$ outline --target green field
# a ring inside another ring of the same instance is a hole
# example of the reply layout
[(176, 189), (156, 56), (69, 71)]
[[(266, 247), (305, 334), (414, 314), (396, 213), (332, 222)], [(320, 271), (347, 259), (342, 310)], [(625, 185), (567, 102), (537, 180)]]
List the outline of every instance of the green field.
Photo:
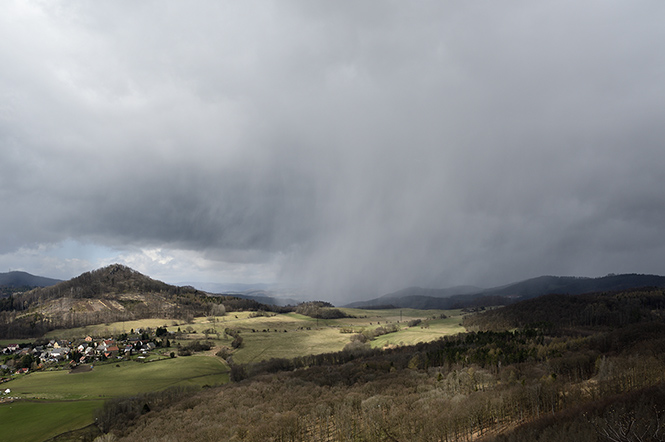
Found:
[[(235, 363), (249, 363), (274, 358), (293, 358), (306, 355), (340, 351), (349, 343), (352, 335), (351, 330), (355, 333), (391, 324), (399, 327), (400, 331), (377, 337), (371, 344), (372, 347), (383, 347), (391, 345), (407, 345), (434, 340), (446, 335), (453, 335), (465, 331), (461, 324), (462, 313), (458, 310), (425, 310), (403, 309), (382, 310), (340, 309), (350, 317), (346, 318), (325, 320), (312, 318), (294, 313), (253, 316), (251, 312), (231, 313), (223, 317), (209, 318), (198, 318), (192, 323), (166, 327), (170, 332), (179, 329), (192, 331), (185, 336), (186, 340), (204, 339), (203, 330), (214, 328), (219, 335), (208, 335), (209, 339), (219, 346), (230, 346), (233, 338), (224, 336), (224, 329), (229, 328), (240, 331), (243, 338), (243, 346), (233, 352), (233, 358)], [(415, 327), (408, 327), (408, 321), (420, 318), (424, 323)], [(436, 319), (442, 314), (446, 315), (446, 319)], [(187, 342), (180, 341), (184, 346)]]
[[(384, 347), (390, 345), (407, 345), (434, 340), (446, 335), (452, 335), (465, 331), (461, 324), (461, 311), (399, 309), (382, 310), (341, 309), (351, 317), (331, 320), (319, 320), (294, 313), (283, 314), (267, 317), (263, 316), (253, 317), (248, 313), (231, 314), (225, 317), (217, 318), (218, 322), (212, 323), (204, 318), (194, 324), (188, 325), (198, 333), (188, 335), (189, 339), (204, 339), (200, 332), (212, 326), (223, 335), (223, 329), (227, 327), (242, 331), (243, 346), (233, 352), (233, 358), (236, 363), (249, 363), (272, 358), (291, 358), (313, 354), (341, 351), (351, 338), (350, 330), (356, 333), (388, 324), (397, 325), (401, 330), (377, 338), (371, 342), (372, 347)], [(422, 326), (408, 327), (408, 321), (419, 318), (423, 321)], [(219, 345), (230, 345), (232, 338), (225, 339), (213, 340)], [(441, 314), (445, 314), (448, 318), (436, 320)]]
[(149, 328), (155, 329), (162, 326), (171, 326), (185, 322), (180, 321), (161, 319), (152, 319), (148, 318), (134, 321), (126, 321), (103, 324), (92, 325), (88, 326), (63, 330), (54, 330), (46, 334), (45, 337), (51, 339), (74, 339), (84, 337), (89, 335), (96, 337), (108, 337), (117, 335), (123, 333), (128, 333), (133, 329), (135, 330)]
[(228, 367), (218, 357), (196, 356), (174, 358), (148, 363), (142, 363), (130, 361), (97, 365), (89, 372), (71, 373), (67, 370), (42, 371), (28, 374), (3, 385), (11, 389), (11, 396), (22, 398), (58, 400), (91, 399), (133, 395), (133, 394), (160, 390), (174, 386), (197, 386), (221, 384), (228, 382)]
[(32, 341), (33, 340), (23, 339), (3, 339), (5, 340), (0, 340), (0, 349), (9, 345), (16, 344), (31, 343)]
[[(217, 357), (196, 355), (145, 363), (129, 361), (95, 365), (91, 371), (75, 373), (71, 373), (67, 370), (59, 370), (35, 372), (21, 376), (1, 387), (11, 389), (10, 396), (23, 399), (12, 403), (0, 404), (0, 434), (3, 440), (41, 441), (66, 431), (86, 426), (93, 422), (93, 412), (103, 405), (103, 399), (161, 390), (173, 386), (194, 386), (215, 385), (228, 382), (228, 367)], [(39, 416), (39, 425), (35, 425), (35, 416)]]
[(67, 431), (89, 425), (93, 420), (94, 411), (104, 403), (100, 400), (79, 400), (75, 401), (44, 402), (40, 401), (19, 401), (0, 405), (0, 439), (8, 441), (20, 441), (24, 442), (35, 441), (42, 441)]

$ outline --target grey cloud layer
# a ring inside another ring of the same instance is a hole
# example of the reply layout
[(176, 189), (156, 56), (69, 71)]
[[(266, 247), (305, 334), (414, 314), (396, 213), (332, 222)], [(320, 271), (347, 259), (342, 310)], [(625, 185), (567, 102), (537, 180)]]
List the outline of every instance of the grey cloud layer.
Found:
[(665, 56), (659, 49), (665, 41), (661, 20), (665, 7), (655, 2), (620, 3), (524, 2), (484, 5), (461, 2), (358, 2), (293, 2), (108, 3), (103, 6), (73, 2), (26, 6), (19, 3), (3, 5), (1, 39), (15, 44), (0, 46), (0, 76), (1, 222), (0, 252), (8, 253), (22, 246), (72, 237), (107, 245), (140, 244), (199, 250), (212, 260), (263, 259), (284, 254), (283, 278), (307, 283), (346, 298), (411, 285), (494, 284), (545, 273), (590, 275), (627, 271), (663, 273), (659, 260), (665, 245), (663, 126)]

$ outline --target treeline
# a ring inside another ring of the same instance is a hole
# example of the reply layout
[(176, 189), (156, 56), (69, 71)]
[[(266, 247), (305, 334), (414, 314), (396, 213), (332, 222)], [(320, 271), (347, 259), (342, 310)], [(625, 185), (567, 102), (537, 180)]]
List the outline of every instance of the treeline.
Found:
[(228, 312), (247, 311), (259, 311), (275, 313), (286, 313), (294, 311), (294, 306), (281, 306), (264, 304), (252, 299), (243, 298), (232, 295), (226, 295), (222, 294), (220, 295), (213, 295), (208, 298), (218, 300), (225, 306)]
[[(379, 326), (373, 329), (366, 329), (359, 333), (355, 334), (351, 336), (351, 342), (358, 342), (363, 344), (373, 340), (380, 336), (399, 331), (400, 327), (396, 324), (388, 324), (383, 326)], [(408, 323), (410, 324), (414, 323), (419, 324), (422, 320), (415, 320)]]
[(184, 346), (178, 346), (178, 356), (190, 356), (196, 352), (209, 351), (214, 345), (214, 343), (210, 341), (203, 341), (203, 342), (196, 340)]
[(322, 301), (314, 301), (310, 302), (305, 302), (300, 304), (295, 308), (295, 312), (309, 317), (321, 319), (335, 319), (348, 317), (347, 315), (340, 310), (335, 308), (332, 304)]

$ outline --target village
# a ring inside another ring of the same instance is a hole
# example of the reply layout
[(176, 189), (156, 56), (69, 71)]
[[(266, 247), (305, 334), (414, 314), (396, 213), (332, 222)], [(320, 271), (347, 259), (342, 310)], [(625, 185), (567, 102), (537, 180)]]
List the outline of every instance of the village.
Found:
[(140, 362), (165, 357), (175, 357), (176, 353), (167, 351), (171, 346), (171, 341), (177, 334), (172, 332), (168, 332), (165, 327), (159, 327), (155, 330), (149, 328), (132, 330), (128, 333), (122, 333), (115, 337), (97, 337), (89, 336), (71, 341), (55, 339), (39, 339), (32, 343), (10, 344), (0, 349), (0, 383), (8, 382), (15, 376), (39, 370), (73, 369), (80, 365), (100, 363), (122, 360), (133, 360)]

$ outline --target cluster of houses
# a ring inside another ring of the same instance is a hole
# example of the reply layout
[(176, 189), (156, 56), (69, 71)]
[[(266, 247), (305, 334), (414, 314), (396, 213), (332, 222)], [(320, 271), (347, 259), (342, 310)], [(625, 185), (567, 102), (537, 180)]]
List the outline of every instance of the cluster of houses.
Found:
[(43, 366), (55, 364), (65, 361), (69, 361), (71, 365), (111, 359), (122, 359), (127, 356), (137, 355), (141, 358), (146, 356), (156, 348), (156, 344), (149, 340), (143, 340), (137, 337), (119, 342), (113, 339), (101, 339), (95, 340), (90, 335), (79, 342), (72, 342), (60, 340), (52, 340), (44, 345), (36, 345), (26, 344), (22, 345), (12, 344), (0, 349), (0, 356), (5, 355), (13, 356), (11, 359), (7, 358), (5, 364), (0, 365), (0, 371), (18, 374), (28, 372), (26, 367), (15, 369), (13, 362), (29, 355), (36, 366)]

